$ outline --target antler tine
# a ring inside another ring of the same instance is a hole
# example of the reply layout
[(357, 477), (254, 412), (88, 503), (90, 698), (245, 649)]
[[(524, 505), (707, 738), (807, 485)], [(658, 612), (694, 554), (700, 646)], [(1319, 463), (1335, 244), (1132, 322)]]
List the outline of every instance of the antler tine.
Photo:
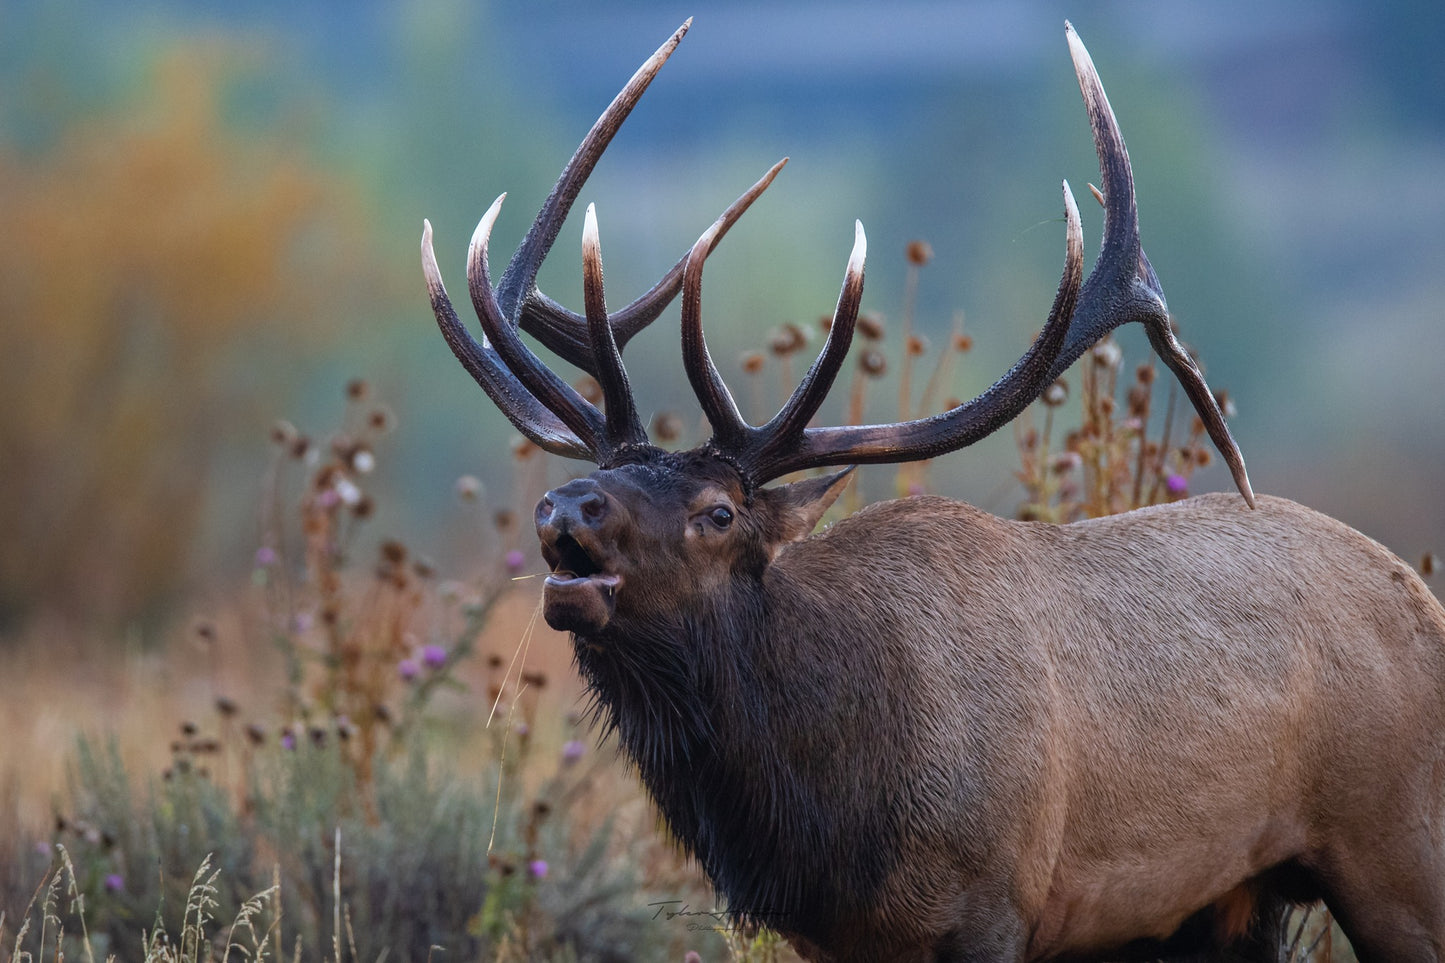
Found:
[(598, 379), (604, 395), (606, 435), (609, 449), (647, 443), (646, 432), (638, 417), (629, 382), (606, 310), (599, 236), (594, 204), (589, 204), (586, 210), (582, 244), (584, 291), (584, 300), (593, 356), (596, 362)]
[(1137, 211), (1130, 160), (1113, 112), (1091, 58), (1071, 24), (1066, 22), (1066, 36), (1089, 117), (1100, 165), (1105, 213), (1104, 241), (1097, 264), (1084, 285), (1080, 305), (1063, 348), (1050, 373), (1056, 378), (1089, 348), (1115, 328), (1134, 320), (1144, 324), (1152, 347), (1180, 381), (1220, 453), (1229, 466), (1237, 488), (1252, 509), (1255, 502), (1242, 455), (1226, 425), (1224, 415), (1197, 366), (1174, 337), (1163, 291), (1139, 240)]
[(748, 436), (751, 431), (711, 358), (706, 345), (701, 322), (701, 282), (704, 263), (714, 244), (721, 224), (721, 220), (714, 223), (695, 243), (686, 261), (682, 287), (681, 320), (683, 361), (687, 376), (713, 430), (712, 444), (718, 449), (729, 452), (740, 451), (746, 446)]
[(1099, 259), (1084, 285), (1079, 307), (1061, 353), (1055, 361), (1052, 376), (1056, 378), (1094, 344), (1117, 326), (1135, 319), (1147, 324), (1150, 318), (1168, 318), (1163, 292), (1152, 270), (1141, 271), (1141, 265), (1147, 265), (1139, 239), (1137, 210), (1131, 166), (1118, 124), (1088, 52), (1071, 25), (1066, 21), (1066, 36), (1089, 119), (1100, 168), (1103, 192), (1093, 191), (1104, 210), (1104, 234)]
[(1105, 211), (1104, 243), (1096, 266), (1080, 290), (1082, 244), (1077, 207), (1066, 182), (1064, 188), (1068, 229), (1068, 255), (1064, 274), (1047, 326), (1029, 351), (1003, 378), (974, 400), (937, 416), (893, 425), (806, 429), (791, 450), (771, 455), (752, 466), (754, 484), (799, 468), (834, 464), (907, 461), (927, 458), (971, 444), (1013, 418), (1090, 346), (1118, 325), (1136, 320), (1145, 325), (1152, 345), (1180, 380), (1229, 466), (1240, 492), (1251, 507), (1255, 504), (1241, 454), (1229, 433), (1222, 412), (1197, 367), (1172, 336), (1167, 308), (1157, 279), (1140, 245), (1131, 167), (1122, 136), (1092, 61), (1071, 25), (1066, 23), (1066, 35), (1091, 125), (1102, 176)]
[(487, 251), (491, 231), (506, 195), (497, 198), (478, 224), (469, 248), (468, 279), (472, 301), (486, 334), (501, 360), (532, 396), (565, 423), (589, 450), (588, 458), (598, 459), (606, 449), (604, 417), (565, 381), (553, 372), (524, 345), (517, 331), (504, 317), (489, 279)]
[[(591, 351), (591, 339), (586, 320), (534, 288), (521, 307), (521, 326), (559, 356), (596, 377), (598, 373)], [(658, 317), (680, 290), (688, 254), (684, 254), (654, 286), (630, 304), (609, 316), (609, 321), (619, 350), (635, 335)], [(719, 216), (717, 223), (722, 225), (712, 237), (712, 248), (716, 246), (742, 215), (765, 190), (788, 161), (785, 156)]]
[(1228, 466), (1238, 490), (1251, 509), (1257, 507), (1242, 455), (1227, 426), (1223, 412), (1217, 400), (1205, 381), (1201, 371), (1177, 339), (1167, 321), (1162, 324), (1146, 324), (1146, 333), (1155, 351), (1178, 378), (1213, 442)]
[(496, 353), (490, 347), (477, 343), (458, 318), (445, 289), (433, 250), (431, 224), (424, 219), (421, 252), (424, 272), (433, 310), (444, 338), (454, 354), (503, 413), (522, 434), (544, 450), (566, 457), (588, 460), (593, 456), (590, 449), (559, 419), (536, 399), (500, 361)]
[(556, 239), (576, 197), (615, 134), (688, 30), (692, 22), (690, 17), (637, 71), (593, 125), (562, 172), (523, 241), (511, 259), (497, 287), (497, 300), (504, 314), (514, 326), (519, 320), (519, 308), (535, 288), (536, 275)]
[(1009, 372), (978, 397), (939, 415), (896, 424), (811, 428), (805, 429), (794, 446), (750, 467), (754, 484), (803, 468), (841, 464), (892, 463), (930, 458), (974, 443), (1011, 420), (1038, 396), (1047, 381), (1054, 358), (1063, 344), (1079, 295), (1083, 265), (1082, 231), (1078, 209), (1066, 180), (1062, 186), (1065, 203), (1066, 233), (1066, 263), (1047, 322), (1037, 339)]
[(848, 262), (843, 283), (825, 345), (798, 386), (778, 414), (757, 432), (765, 439), (756, 457), (759, 463), (764, 463), (777, 454), (791, 447), (825, 399), (845, 359), (851, 344), (863, 292), (867, 243), (862, 221), (855, 221), (855, 243)]

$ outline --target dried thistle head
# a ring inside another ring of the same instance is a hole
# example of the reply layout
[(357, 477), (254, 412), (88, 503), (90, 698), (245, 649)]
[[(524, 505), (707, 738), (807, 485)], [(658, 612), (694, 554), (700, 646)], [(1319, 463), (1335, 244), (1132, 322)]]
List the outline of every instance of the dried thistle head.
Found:
[(1091, 356), (1094, 362), (1098, 367), (1111, 370), (1117, 369), (1122, 360), (1122, 351), (1112, 339), (1106, 339), (1095, 345), (1091, 350)]
[(767, 337), (767, 345), (769, 352), (778, 357), (786, 357), (794, 351), (793, 341), (782, 328), (775, 328)]
[(1151, 393), (1147, 383), (1136, 383), (1129, 388), (1127, 395), (1127, 410), (1130, 415), (1137, 418), (1143, 418), (1148, 412)]
[(381, 543), (379, 550), (382, 561), (393, 566), (403, 565), (406, 561), (408, 552), (404, 544), (394, 539), (387, 539)]
[(525, 437), (518, 435), (511, 440), (510, 448), (513, 458), (519, 461), (526, 461), (536, 454), (539, 449), (535, 444)]
[(300, 436), (298, 429), (290, 422), (284, 419), (280, 419), (274, 423), (270, 431), (270, 438), (272, 442), (283, 448), (289, 448)]
[(391, 431), (395, 425), (395, 418), (390, 409), (384, 406), (379, 406), (372, 409), (367, 415), (367, 425), (370, 430), (379, 434)]
[(875, 342), (879, 341), (884, 337), (885, 329), (882, 318), (874, 312), (866, 312), (859, 315), (856, 321), (856, 332), (867, 341)]
[(1237, 413), (1237, 409), (1226, 389), (1221, 389), (1214, 393), (1216, 401), (1223, 414), (1226, 419), (1235, 417)]
[(676, 414), (669, 412), (659, 412), (653, 418), (651, 424), (651, 433), (659, 441), (669, 443), (677, 441), (681, 436), (684, 430), (683, 420)]
[(929, 242), (922, 240), (913, 240), (906, 245), (906, 256), (909, 263), (914, 266), (919, 267), (925, 266), (932, 260), (934, 253)]
[(454, 489), (458, 498), (465, 502), (473, 502), (479, 499), (484, 489), (479, 479), (471, 475), (464, 475), (455, 480)]
[(808, 338), (803, 329), (795, 323), (789, 322), (774, 329), (768, 337), (768, 347), (773, 354), (780, 357), (784, 357), (799, 351), (807, 346)]
[(582, 375), (573, 386), (581, 396), (594, 405), (600, 405), (603, 401), (603, 391), (597, 380), (589, 375)]
[(882, 352), (870, 346), (859, 355), (859, 367), (867, 376), (875, 378), (882, 377), (887, 371), (887, 361)]
[(741, 366), (743, 371), (749, 375), (755, 375), (762, 371), (765, 364), (765, 357), (763, 353), (758, 351), (750, 351), (744, 353), (741, 358)]

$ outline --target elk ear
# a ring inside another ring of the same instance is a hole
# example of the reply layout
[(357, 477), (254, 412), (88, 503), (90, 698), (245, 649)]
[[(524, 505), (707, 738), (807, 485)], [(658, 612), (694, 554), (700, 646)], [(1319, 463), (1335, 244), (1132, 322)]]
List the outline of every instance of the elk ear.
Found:
[(774, 526), (774, 545), (778, 547), (803, 538), (812, 532), (826, 511), (836, 500), (846, 487), (856, 466), (851, 466), (833, 474), (808, 479), (763, 490), (773, 508)]

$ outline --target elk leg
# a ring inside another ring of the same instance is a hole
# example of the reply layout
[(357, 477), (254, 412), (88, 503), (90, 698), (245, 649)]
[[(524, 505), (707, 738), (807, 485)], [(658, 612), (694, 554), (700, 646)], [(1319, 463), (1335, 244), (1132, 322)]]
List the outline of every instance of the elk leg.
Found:
[(1330, 860), (1330, 870), (1319, 874), (1325, 893), (1325, 901), (1362, 963), (1440, 963), (1445, 942), (1445, 894), (1441, 890), (1445, 868), (1426, 830), (1401, 838), (1382, 841), (1376, 839), (1360, 846), (1360, 851)]

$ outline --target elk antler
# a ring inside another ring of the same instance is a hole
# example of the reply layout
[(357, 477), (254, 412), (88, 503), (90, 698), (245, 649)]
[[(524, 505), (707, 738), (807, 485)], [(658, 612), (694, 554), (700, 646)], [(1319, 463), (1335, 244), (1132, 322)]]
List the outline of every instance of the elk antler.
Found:
[[(1251, 508), (1254, 500), (1240, 452), (1199, 369), (1175, 339), (1160, 285), (1140, 244), (1132, 175), (1126, 148), (1094, 66), (1071, 24), (1065, 30), (1099, 156), (1105, 212), (1104, 241), (1098, 262), (1085, 282), (1082, 278), (1082, 233), (1078, 211), (1067, 182), (1063, 184), (1066, 221), (1066, 264), (1048, 319), (1038, 339), (1009, 371), (978, 397), (938, 415), (895, 424), (808, 428), (847, 355), (862, 294), (866, 240), (860, 223), (827, 342), (796, 390), (776, 416), (758, 428), (747, 424), (708, 354), (701, 323), (701, 279), (706, 258), (787, 161), (780, 161), (730, 206), (652, 289), (615, 314), (606, 313), (595, 211), (589, 205), (584, 232), (584, 317), (559, 306), (536, 288), (535, 278), (584, 182), (614, 134), (691, 24), (689, 20), (641, 67), (592, 128), (566, 167), (495, 289), (488, 278), (487, 245), (503, 196), (497, 199), (479, 224), (469, 252), (469, 292), (487, 337), (480, 344), (467, 331), (450, 304), (432, 251), (430, 223), (423, 225), (423, 265), (436, 318), (449, 347), (521, 433), (547, 451), (608, 466), (629, 450), (648, 446), (619, 353), (627, 340), (653, 320), (682, 288), (682, 345), (687, 375), (715, 432), (708, 447), (735, 462), (751, 486), (802, 468), (838, 464), (891, 463), (930, 458), (972, 444), (1014, 418), (1091, 345), (1118, 326), (1134, 320), (1144, 324), (1152, 345), (1181, 382)], [(603, 389), (605, 416), (544, 364), (521, 342), (518, 326), (537, 336), (548, 348), (597, 377)]]
[[(1253, 508), (1254, 500), (1242, 454), (1230, 434), (1222, 410), (1194, 361), (1176, 339), (1162, 288), (1140, 243), (1132, 172), (1115, 117), (1093, 63), (1072, 25), (1066, 21), (1066, 33), (1101, 163), (1105, 225), (1099, 265), (1109, 264), (1107, 271), (1097, 267), (1085, 285), (1081, 304), (1049, 377), (1056, 378), (1090, 347), (1119, 325), (1136, 320), (1143, 324), (1153, 349), (1179, 379), (1215, 445), (1224, 458), (1243, 497)], [(1114, 296), (1122, 298), (1117, 305), (1091, 291), (1097, 279), (1117, 278)], [(1116, 211), (1107, 201), (1116, 197), (1121, 201)]]
[(939, 415), (893, 424), (808, 428), (805, 423), (820, 404), (846, 352), (861, 295), (863, 242), (861, 225), (828, 341), (798, 390), (775, 418), (761, 428), (746, 425), (707, 352), (699, 314), (703, 264), (715, 243), (718, 223), (700, 238), (687, 259), (683, 285), (683, 355), (690, 381), (715, 431), (711, 446), (735, 460), (753, 485), (799, 469), (828, 465), (900, 462), (930, 458), (975, 443), (1015, 417), (1090, 346), (1118, 325), (1137, 320), (1146, 326), (1151, 343), (1180, 380), (1232, 471), (1240, 492), (1251, 507), (1255, 504), (1241, 455), (1198, 368), (1173, 338), (1162, 292), (1140, 244), (1132, 174), (1125, 145), (1093, 64), (1072, 26), (1066, 23), (1066, 33), (1092, 128), (1104, 186), (1105, 238), (1098, 262), (1080, 290), (1082, 240), (1077, 207), (1065, 181), (1067, 252), (1065, 269), (1047, 323), (1033, 345), (1008, 372), (980, 396)]
[[(497, 199), (474, 235), (468, 273), (472, 299), (488, 338), (479, 343), (460, 321), (448, 298), (432, 248), (430, 222), (424, 222), (421, 257), (433, 308), (441, 333), (457, 358), (520, 432), (545, 450), (562, 456), (606, 463), (624, 446), (647, 443), (632, 403), (618, 352), (632, 336), (654, 320), (680, 291), (685, 255), (650, 290), (611, 316), (602, 309), (600, 259), (594, 242), (595, 272), (595, 300), (589, 288), (587, 316), (578, 315), (555, 303), (536, 287), (536, 275), (583, 185), (618, 129), (689, 28), (690, 18), (642, 65), (593, 126), (567, 164), (494, 290), (487, 277), (486, 244), (502, 198)], [(536, 358), (517, 336), (517, 326), (536, 336), (550, 350), (596, 377), (603, 386), (608, 410), (606, 419)], [(725, 210), (714, 226), (714, 247), (788, 162), (785, 157)]]
[[(690, 17), (637, 71), (593, 125), (569, 160), (496, 286), (499, 307), (510, 322), (538, 338), (549, 350), (596, 377), (590, 322), (551, 299), (536, 286), (536, 276), (583, 186), (612, 139), (692, 24)], [(608, 317), (618, 349), (659, 316), (680, 290), (684, 258), (680, 258), (656, 284), (630, 304)], [(729, 227), (757, 195), (744, 195), (730, 209)]]
[[(606, 417), (532, 353), (505, 315), (499, 294), (489, 281), (487, 250), (491, 230), (506, 194), (498, 197), (478, 224), (469, 250), (468, 277), (470, 295), (486, 336), (480, 344), (467, 331), (450, 302), (433, 253), (431, 224), (424, 221), (422, 260), (434, 314), (447, 343), (464, 366), (519, 431), (543, 449), (562, 456), (609, 465), (625, 447), (646, 444), (646, 435), (636, 414), (621, 357), (617, 330), (603, 303), (601, 265), (594, 210), (590, 208), (584, 235), (584, 298), (587, 304), (586, 331), (589, 365), (601, 384), (607, 409)], [(721, 215), (710, 230), (713, 246), (762, 193), (788, 161), (784, 157)]]

